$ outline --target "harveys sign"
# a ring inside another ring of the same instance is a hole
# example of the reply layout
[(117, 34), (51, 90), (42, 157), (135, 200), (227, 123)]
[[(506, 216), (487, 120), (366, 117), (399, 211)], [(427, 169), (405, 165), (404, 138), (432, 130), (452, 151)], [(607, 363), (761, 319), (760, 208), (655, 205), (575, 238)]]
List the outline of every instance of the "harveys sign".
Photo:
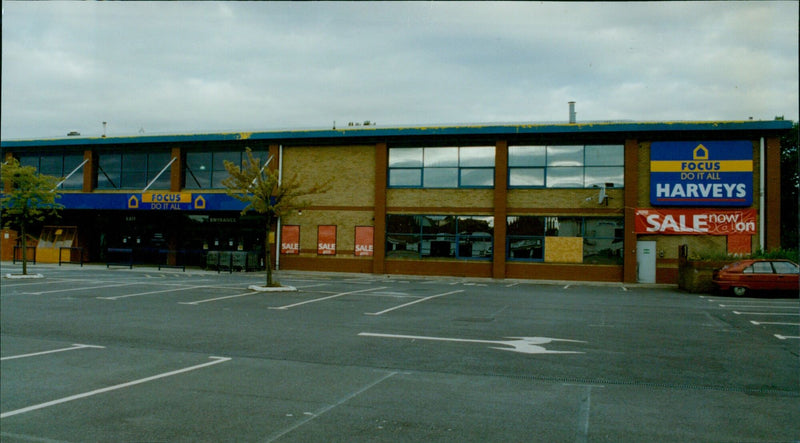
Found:
[(756, 235), (756, 210), (751, 209), (745, 210), (693, 210), (689, 209), (671, 210), (637, 209), (635, 215), (635, 233), (640, 234), (706, 235)]
[(714, 141), (694, 142), (655, 142), (651, 143), (650, 168), (651, 204), (655, 206), (751, 206), (753, 195), (753, 147), (751, 141)]

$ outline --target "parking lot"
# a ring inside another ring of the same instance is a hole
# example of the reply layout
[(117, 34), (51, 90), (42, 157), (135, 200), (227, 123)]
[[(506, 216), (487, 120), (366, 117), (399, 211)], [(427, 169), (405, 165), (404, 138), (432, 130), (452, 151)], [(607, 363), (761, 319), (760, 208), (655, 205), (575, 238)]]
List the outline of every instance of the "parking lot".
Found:
[[(166, 441), (306, 442), (311, 441), (549, 441), (788, 441), (800, 439), (800, 312), (797, 298), (742, 298), (686, 294), (672, 287), (532, 281), (277, 272), (278, 279), (298, 291), (262, 293), (247, 290), (249, 285), (263, 283), (264, 273), (222, 273), (188, 270), (40, 264), (29, 268), (42, 279), (1, 279), (0, 436), (3, 442)], [(2, 263), (2, 274), (18, 272), (20, 266)]]

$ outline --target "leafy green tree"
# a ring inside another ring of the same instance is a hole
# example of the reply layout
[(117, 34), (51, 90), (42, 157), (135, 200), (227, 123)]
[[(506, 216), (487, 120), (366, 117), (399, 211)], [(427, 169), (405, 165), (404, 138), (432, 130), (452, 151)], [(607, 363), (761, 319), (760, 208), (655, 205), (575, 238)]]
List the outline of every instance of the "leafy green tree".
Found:
[(224, 165), (229, 175), (221, 184), (227, 188), (227, 194), (248, 204), (241, 212), (242, 216), (250, 210), (266, 216), (265, 254), (266, 286), (274, 286), (272, 275), (271, 256), (269, 238), (269, 233), (274, 222), (281, 217), (306, 208), (310, 203), (305, 197), (316, 194), (326, 193), (330, 187), (330, 181), (317, 185), (303, 187), (299, 182), (296, 174), (288, 177), (280, 177), (278, 170), (270, 170), (253, 156), (251, 149), (246, 149), (247, 158), (242, 161), (241, 167), (229, 161), (225, 161)]
[(27, 275), (27, 237), (26, 228), (34, 223), (39, 222), (51, 216), (57, 216), (59, 210), (64, 206), (57, 203), (56, 199), (60, 197), (55, 189), (60, 179), (52, 176), (39, 174), (33, 166), (22, 166), (16, 158), (9, 158), (2, 166), (0, 170), (0, 178), (5, 188), (0, 199), (0, 209), (4, 226), (18, 229), (20, 234), (22, 250), (22, 269), (23, 275)]
[(798, 205), (800, 178), (798, 171), (799, 166), (798, 153), (798, 123), (794, 122), (791, 132), (781, 138), (781, 244), (783, 249), (798, 250)]

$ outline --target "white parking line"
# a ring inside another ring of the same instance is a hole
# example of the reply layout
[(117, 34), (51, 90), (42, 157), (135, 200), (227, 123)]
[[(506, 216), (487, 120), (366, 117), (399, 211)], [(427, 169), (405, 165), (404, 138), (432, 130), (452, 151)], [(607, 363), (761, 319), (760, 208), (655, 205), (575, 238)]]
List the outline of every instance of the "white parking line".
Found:
[(89, 348), (103, 349), (103, 346), (90, 345), (78, 344), (73, 344), (72, 347), (67, 348), (63, 348), (52, 350), (26, 354), (11, 356), (4, 357), (0, 358), (0, 360), (9, 360), (36, 356), (67, 351)]
[(774, 334), (774, 336), (781, 340), (794, 339), (800, 339), (800, 336), (785, 336), (777, 334)]
[(455, 290), (457, 291), (446, 292), (448, 293), (439, 294), (427, 297), (407, 303), (391, 308), (379, 312), (371, 313), (365, 313), (365, 315), (369, 315), (376, 316), (399, 309), (418, 303), (420, 303), (431, 299), (448, 295), (461, 292), (464, 292), (464, 290)]
[(206, 288), (209, 286), (189, 286), (191, 287), (179, 288), (175, 288), (163, 290), (145, 292), (139, 293), (127, 294), (118, 296), (108, 297), (95, 297), (98, 299), (111, 300), (115, 300), (138, 296), (169, 292), (175, 292), (195, 289)]
[(725, 308), (753, 309), (755, 308), (778, 309), (796, 309), (800, 308), (800, 306), (795, 305), (794, 307), (789, 305), (785, 306), (773, 305), (724, 305), (720, 304), (719, 306)]
[(800, 326), (800, 323), (796, 323), (776, 322), (759, 322), (751, 320), (750, 322), (755, 325), (783, 325), (796, 326)]
[(128, 283), (109, 285), (89, 287), (82, 287), (62, 289), (49, 291), (33, 292), (24, 292), (21, 294), (34, 295), (39, 295), (53, 293), (64, 292), (85, 290), (106, 288), (119, 287), (139, 284), (142, 282), (131, 282), (133, 283)]
[(64, 403), (88, 397), (107, 392), (124, 388), (183, 373), (226, 362), (231, 360), (231, 358), (210, 356), (213, 361), (169, 372), (156, 375), (133, 381), (91, 391), (66, 397), (59, 399), (19, 409), (10, 411), (0, 414), (0, 419)]
[(780, 313), (758, 312), (746, 312), (732, 311), (734, 314), (739, 315), (765, 315), (770, 316), (768, 315), (777, 316), (800, 316), (800, 313)]
[(239, 294), (214, 298), (190, 302), (180, 302), (177, 304), (193, 305), (197, 305), (203, 303), (221, 300), (241, 297), (258, 294), (256, 292), (250, 291), (250, 292)]
[(324, 407), (310, 414), (302, 420), (270, 436), (266, 440), (266, 442), (272, 442), (277, 440), (289, 433), (320, 416), (352, 399), (384, 381), (398, 374), (398, 372), (391, 372), (347, 395), (339, 400), (335, 403)]
[(335, 298), (340, 297), (346, 295), (364, 292), (372, 291), (376, 291), (381, 289), (385, 289), (387, 287), (377, 287), (375, 288), (368, 288), (366, 289), (339, 293), (329, 296), (305, 301), (288, 305), (276, 307), (270, 307), (267, 309), (280, 310), (286, 310), (294, 307), (326, 300)]

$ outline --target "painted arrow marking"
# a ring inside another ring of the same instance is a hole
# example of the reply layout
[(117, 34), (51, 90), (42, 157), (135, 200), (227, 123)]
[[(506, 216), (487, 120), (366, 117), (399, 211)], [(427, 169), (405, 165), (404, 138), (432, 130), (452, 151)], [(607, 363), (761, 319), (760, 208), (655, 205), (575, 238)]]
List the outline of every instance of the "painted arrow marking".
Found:
[(444, 341), (451, 342), (474, 343), (478, 343), (499, 345), (504, 347), (493, 346), (490, 348), (500, 350), (530, 354), (573, 354), (584, 353), (577, 351), (556, 351), (550, 350), (538, 345), (554, 342), (563, 342), (586, 343), (585, 341), (542, 337), (506, 337), (512, 340), (489, 340), (467, 339), (405, 335), (387, 334), (362, 332), (357, 335), (362, 336), (389, 338), (397, 338), (417, 340)]

